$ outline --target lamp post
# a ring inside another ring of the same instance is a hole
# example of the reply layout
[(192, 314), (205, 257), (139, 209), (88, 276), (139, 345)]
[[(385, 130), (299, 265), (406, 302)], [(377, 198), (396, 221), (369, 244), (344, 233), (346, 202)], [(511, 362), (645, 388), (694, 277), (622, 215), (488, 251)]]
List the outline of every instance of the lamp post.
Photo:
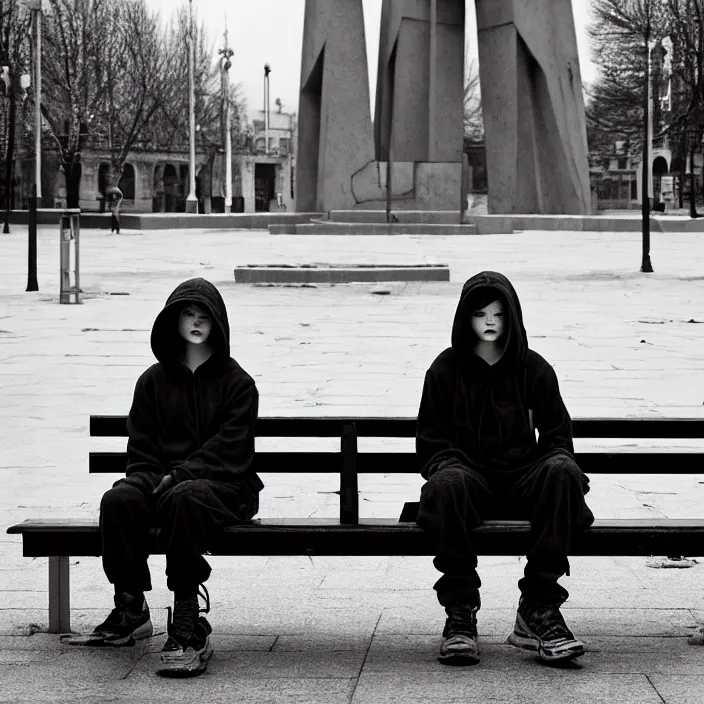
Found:
[(269, 76), (271, 69), (268, 63), (264, 65), (264, 102), (265, 124), (265, 155), (269, 155)]
[(41, 0), (23, 0), (24, 4), (28, 7), (32, 14), (32, 25), (34, 32), (33, 51), (34, 77), (35, 167), (35, 183), (32, 188), (32, 195), (29, 202), (28, 237), (28, 274), (26, 291), (38, 291), (37, 268), (37, 232), (36, 211), (42, 197), (41, 180), (41, 31), (42, 13)]
[(230, 101), (229, 82), (229, 70), (231, 66), (231, 58), (234, 52), (229, 47), (228, 40), (227, 19), (224, 35), (224, 47), (217, 52), (222, 55), (221, 65), (222, 75), (222, 84), (225, 115), (225, 132), (224, 137), (225, 159), (225, 200), (224, 209), (225, 213), (230, 213), (232, 204), (232, 164), (231, 131)]
[(188, 33), (188, 65), (189, 87), (189, 191), (186, 203), (186, 213), (197, 213), (198, 205), (196, 196), (195, 163), (195, 106), (194, 83), (194, 74), (195, 52), (193, 26), (193, 17), (192, 0), (189, 0)]
[(650, 10), (650, 0), (646, 1), (645, 56), (644, 124), (643, 128), (644, 134), (642, 161), (642, 248), (642, 261), (640, 271), (646, 273), (652, 273), (653, 269), (650, 259), (650, 169), (651, 139), (651, 93), (650, 62), (651, 46), (650, 37), (651, 33)]

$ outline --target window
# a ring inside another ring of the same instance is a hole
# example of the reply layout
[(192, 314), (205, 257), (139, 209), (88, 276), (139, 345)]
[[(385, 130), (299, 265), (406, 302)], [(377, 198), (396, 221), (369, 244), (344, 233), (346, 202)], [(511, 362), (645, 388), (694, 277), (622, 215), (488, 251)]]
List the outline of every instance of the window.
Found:
[(627, 169), (627, 157), (620, 157), (619, 159), (618, 157), (617, 167), (619, 170), (623, 170)]

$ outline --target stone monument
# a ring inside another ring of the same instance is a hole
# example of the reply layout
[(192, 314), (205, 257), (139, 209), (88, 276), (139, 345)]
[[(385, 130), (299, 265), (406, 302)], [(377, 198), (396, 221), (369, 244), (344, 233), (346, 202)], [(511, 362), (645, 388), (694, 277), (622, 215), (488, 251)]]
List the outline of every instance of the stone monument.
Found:
[[(371, 123), (362, 0), (306, 0), (301, 77), (297, 182), (297, 208), (300, 212), (357, 209), (383, 209), (386, 205), (387, 165), (391, 161), (392, 205), (397, 210), (460, 210), (467, 191), (463, 184), (464, 0), (384, 0), (382, 8), (374, 127)], [(571, 0), (476, 0), (479, 40), (480, 75), (485, 126), (490, 213), (590, 213), (590, 198), (585, 120)]]

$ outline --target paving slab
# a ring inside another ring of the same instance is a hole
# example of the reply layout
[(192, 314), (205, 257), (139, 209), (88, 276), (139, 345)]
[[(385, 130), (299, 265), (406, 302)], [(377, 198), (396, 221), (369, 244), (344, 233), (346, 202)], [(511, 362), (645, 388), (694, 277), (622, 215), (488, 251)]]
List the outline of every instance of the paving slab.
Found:
[(704, 676), (698, 675), (680, 675), (654, 674), (650, 679), (652, 685), (656, 690), (665, 704), (704, 704)]
[(512, 673), (511, 678), (502, 672), (488, 672), (478, 668), (444, 668), (442, 672), (396, 673), (362, 673), (351, 704), (389, 704), (401, 701), (410, 704), (426, 704), (430, 701), (447, 702), (454, 704), (480, 704), (506, 702), (521, 702), (527, 704), (541, 704), (547, 701), (566, 702), (573, 704), (636, 704), (662, 704), (660, 697), (645, 675), (617, 675), (589, 674), (582, 671), (556, 671), (544, 672), (542, 666), (532, 663), (519, 675)]

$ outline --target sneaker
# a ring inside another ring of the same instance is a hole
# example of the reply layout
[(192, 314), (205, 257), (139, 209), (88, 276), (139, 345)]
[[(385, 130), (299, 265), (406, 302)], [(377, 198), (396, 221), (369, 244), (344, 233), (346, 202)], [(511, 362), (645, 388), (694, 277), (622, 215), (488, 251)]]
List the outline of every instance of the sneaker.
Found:
[(470, 605), (459, 605), (446, 608), (447, 618), (443, 633), (443, 638), (438, 659), (440, 663), (447, 665), (473, 665), (479, 663), (479, 651), (477, 639), (477, 620), (476, 615), (479, 607)]
[(543, 661), (550, 662), (571, 660), (584, 654), (584, 643), (575, 638), (567, 626), (557, 604), (544, 603), (521, 596), (519, 602), (514, 630), (509, 636), (507, 642), (515, 647), (536, 652)]
[(92, 643), (116, 646), (134, 646), (137, 640), (150, 637), (154, 632), (146, 599), (141, 598), (141, 604), (135, 599), (124, 593), (119, 593), (114, 596), (115, 607), (104, 621), (96, 627), (90, 637)]
[(209, 640), (212, 628), (206, 618), (199, 615), (201, 611), (208, 613), (210, 609), (208, 592), (202, 584), (205, 594), (202, 595), (206, 602), (205, 608), (200, 610), (197, 596), (184, 600), (174, 601), (173, 618), (169, 607), (167, 626), (168, 637), (161, 651), (161, 665), (157, 672), (166, 676), (194, 676), (202, 674), (206, 669), (209, 660), (213, 653)]

